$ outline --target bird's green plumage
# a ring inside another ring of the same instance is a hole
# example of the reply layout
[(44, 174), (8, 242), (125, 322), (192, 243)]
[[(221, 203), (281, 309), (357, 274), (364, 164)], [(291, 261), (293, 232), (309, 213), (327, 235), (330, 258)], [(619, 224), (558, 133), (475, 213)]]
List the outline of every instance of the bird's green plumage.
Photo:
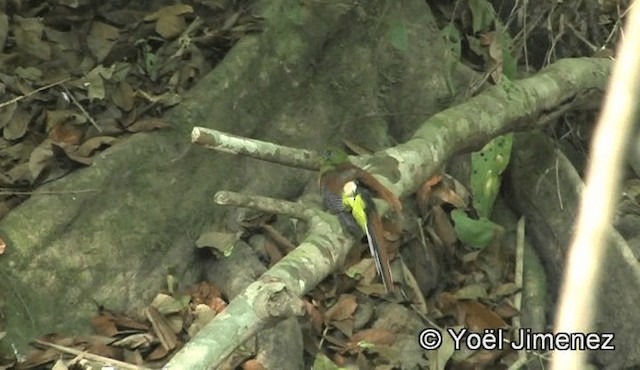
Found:
[(347, 154), (341, 151), (331, 150), (324, 153), (321, 165), (319, 183), (325, 207), (332, 212), (337, 214), (344, 226), (348, 228), (351, 233), (359, 238), (365, 235), (378, 272), (382, 278), (384, 284), (387, 291), (393, 291), (393, 283), (386, 253), (382, 225), (371, 196), (372, 191), (381, 196), (396, 209), (401, 209), (401, 205), (397, 197), (376, 180), (371, 174), (350, 163)]
[(322, 154), (322, 160), (320, 168), (320, 175), (321, 175), (335, 168), (335, 166), (342, 164), (350, 163), (347, 155), (344, 151), (338, 150), (328, 150)]
[(366, 233), (368, 216), (367, 215), (367, 208), (368, 206), (366, 201), (354, 182), (349, 182), (343, 187), (342, 198), (343, 205), (348, 208), (359, 226), (361, 227), (362, 231)]
[(370, 198), (363, 189), (359, 188), (357, 182), (351, 181), (343, 185), (342, 198), (342, 202), (346, 209), (350, 211), (351, 215), (366, 236), (369, 249), (374, 261), (376, 268), (382, 279), (384, 284), (387, 289), (392, 289), (393, 285), (392, 278), (389, 271), (389, 275), (385, 274), (383, 264), (384, 254), (386, 252), (380, 243), (382, 242), (374, 235), (374, 227), (373, 218), (378, 217), (375, 213), (375, 207)]

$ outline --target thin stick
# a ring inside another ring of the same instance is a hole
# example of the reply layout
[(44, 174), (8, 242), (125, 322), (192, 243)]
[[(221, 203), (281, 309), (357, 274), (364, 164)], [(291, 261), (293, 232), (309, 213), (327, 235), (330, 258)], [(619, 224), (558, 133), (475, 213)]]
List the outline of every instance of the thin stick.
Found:
[(76, 99), (72, 93), (63, 85), (62, 87), (65, 91), (67, 95), (78, 109), (80, 109), (83, 114), (91, 123), (96, 129), (99, 133), (102, 133), (102, 131), (95, 121), (84, 108)]
[(69, 77), (59, 81), (43, 86), (24, 95), (16, 97), (8, 101), (1, 103), (0, 104), (0, 108), (18, 102), (39, 92), (50, 88), (61, 84), (70, 80), (72, 79)]
[(55, 344), (39, 340), (33, 341), (38, 344), (49, 347), (64, 353), (70, 354), (76, 356), (81, 356), (89, 360), (105, 364), (114, 365), (118, 367), (118, 368), (134, 370), (152, 370), (149, 368), (143, 367), (131, 364), (113, 359), (97, 355), (71, 348), (62, 346)]
[(267, 161), (284, 165), (316, 171), (320, 166), (320, 160), (315, 152), (275, 144), (259, 140), (239, 136), (215, 130), (199, 127), (194, 127), (192, 134), (192, 142), (210, 149), (233, 154), (240, 154)]
[(0, 195), (50, 195), (73, 194), (77, 194), (84, 193), (97, 192), (101, 189), (86, 189), (76, 190), (44, 191), (14, 191), (0, 188)]
[[(519, 312), (521, 312), (522, 304), (522, 291), (523, 285), (524, 263), (525, 228), (525, 219), (523, 215), (519, 220), (517, 224), (515, 271), (515, 277), (514, 282), (518, 290), (514, 297), (514, 303), (515, 309)], [(526, 350), (521, 348), (518, 352), (517, 361), (510, 366), (508, 370), (516, 370), (522, 368), (527, 362)], [(520, 316), (513, 317), (513, 326), (516, 332), (522, 329)]]

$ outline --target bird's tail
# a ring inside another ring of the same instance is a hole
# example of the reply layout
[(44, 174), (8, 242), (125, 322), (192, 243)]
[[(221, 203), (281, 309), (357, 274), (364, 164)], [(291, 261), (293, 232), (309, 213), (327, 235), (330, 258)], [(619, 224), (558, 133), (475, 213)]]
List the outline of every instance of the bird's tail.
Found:
[(372, 213), (367, 219), (365, 230), (370, 251), (375, 263), (376, 269), (382, 280), (387, 292), (393, 292), (395, 288), (393, 282), (389, 261), (389, 257), (387, 254), (387, 248), (385, 248), (384, 230), (379, 216), (375, 213)]

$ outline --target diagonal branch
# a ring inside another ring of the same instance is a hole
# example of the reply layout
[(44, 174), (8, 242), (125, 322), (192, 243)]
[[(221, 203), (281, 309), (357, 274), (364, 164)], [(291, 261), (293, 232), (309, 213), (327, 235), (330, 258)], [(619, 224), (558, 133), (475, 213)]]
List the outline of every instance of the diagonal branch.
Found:
[(216, 368), (240, 345), (266, 327), (282, 319), (303, 314), (303, 305), (299, 297), (312, 289), (338, 266), (343, 263), (352, 243), (344, 234), (336, 218), (324, 212), (308, 209), (306, 213), (309, 220), (310, 232), (304, 242), (287, 255), (232, 301), (227, 308), (200, 331), (181, 351), (177, 353), (166, 366), (171, 369), (205, 369)]

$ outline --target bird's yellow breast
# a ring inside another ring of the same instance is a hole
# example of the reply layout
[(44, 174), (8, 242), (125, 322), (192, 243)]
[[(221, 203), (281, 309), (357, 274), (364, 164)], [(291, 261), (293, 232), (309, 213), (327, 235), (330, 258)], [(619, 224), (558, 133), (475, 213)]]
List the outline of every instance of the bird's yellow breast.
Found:
[(358, 191), (356, 182), (350, 181), (343, 186), (342, 197), (342, 201), (345, 206), (349, 209), (352, 215), (360, 227), (366, 232), (367, 218), (366, 210), (367, 206), (366, 202), (362, 196)]

